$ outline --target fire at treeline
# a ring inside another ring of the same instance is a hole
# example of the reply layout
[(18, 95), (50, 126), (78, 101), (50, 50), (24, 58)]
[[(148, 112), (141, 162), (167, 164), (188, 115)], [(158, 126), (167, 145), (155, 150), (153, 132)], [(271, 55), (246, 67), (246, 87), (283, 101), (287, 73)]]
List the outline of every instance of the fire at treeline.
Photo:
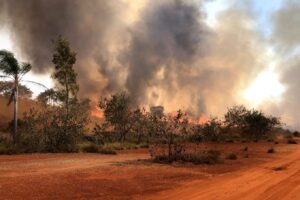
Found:
[[(240, 141), (276, 140), (276, 135), (284, 130), (280, 128), (282, 124), (279, 118), (267, 115), (260, 111), (242, 106), (234, 106), (228, 109), (222, 118), (209, 118), (200, 120), (194, 120), (183, 110), (171, 113), (165, 113), (163, 106), (154, 106), (149, 109), (133, 105), (131, 95), (123, 91), (100, 98), (97, 106), (103, 113), (103, 118), (95, 123), (91, 118), (91, 112), (94, 108), (90, 100), (77, 98), (80, 87), (77, 82), (77, 78), (81, 74), (75, 72), (73, 67), (76, 63), (76, 53), (72, 49), (68, 40), (60, 36), (53, 43), (53, 72), (51, 76), (56, 84), (54, 88), (49, 88), (40, 94), (32, 103), (33, 107), (22, 115), (18, 111), (18, 101), (30, 97), (31, 91), (23, 85), (24, 77), (32, 68), (30, 64), (22, 62), (16, 59), (13, 53), (5, 50), (0, 51), (0, 68), (3, 75), (1, 85), (1, 95), (7, 97), (8, 105), (13, 104), (13, 120), (9, 123), (8, 128), (3, 128), (1, 135), (1, 153), (11, 154), (16, 153), (49, 152), (76, 152), (80, 151), (89, 152), (110, 153), (114, 154), (117, 149), (128, 148), (149, 147), (151, 155), (156, 159), (171, 161), (179, 159), (188, 159), (192, 157), (185, 148), (185, 144), (196, 144), (210, 142), (227, 142)], [(218, 152), (210, 151), (204, 151), (199, 162), (212, 162), (203, 158), (206, 156), (217, 156)], [(43, 84), (30, 81), (36, 84)]]

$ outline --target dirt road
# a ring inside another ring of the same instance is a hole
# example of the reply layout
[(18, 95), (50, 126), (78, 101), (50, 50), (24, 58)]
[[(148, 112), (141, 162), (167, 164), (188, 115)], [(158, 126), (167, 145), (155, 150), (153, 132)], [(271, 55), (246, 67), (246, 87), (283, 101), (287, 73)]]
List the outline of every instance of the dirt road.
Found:
[(142, 160), (149, 158), (147, 150), (137, 150), (120, 153), (116, 156), (91, 154), (45, 154), (10, 156), (0, 156), (0, 199), (99, 199), (103, 200), (151, 199), (186, 199), (190, 200), (203, 199), (256, 200), (265, 200), (269, 199), (276, 200), (300, 200), (300, 145), (276, 145), (276, 154), (267, 154), (266, 150), (270, 144), (249, 144), (248, 158), (242, 157), (245, 152), (241, 150), (241, 144), (225, 144), (225, 147), (238, 153), (239, 159), (235, 161), (225, 160), (224, 164), (196, 166), (192, 165), (166, 165), (156, 164)]
[(300, 200), (300, 148), (298, 147), (293, 153), (270, 162), (257, 166), (252, 167), (249, 169), (221, 175), (213, 177), (207, 180), (193, 181), (185, 184), (178, 188), (171, 190), (162, 192), (148, 199), (169, 199), (192, 200), (200, 199), (219, 200), (296, 200)]

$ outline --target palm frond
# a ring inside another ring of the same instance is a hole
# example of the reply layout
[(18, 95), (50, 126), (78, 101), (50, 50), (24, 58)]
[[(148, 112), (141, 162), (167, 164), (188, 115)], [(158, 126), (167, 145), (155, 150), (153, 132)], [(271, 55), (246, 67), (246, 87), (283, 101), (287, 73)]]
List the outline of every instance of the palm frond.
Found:
[(14, 75), (19, 73), (20, 69), (20, 68), (19, 64), (17, 60), (14, 56), (14, 54), (10, 52), (5, 50), (1, 50), (0, 53), (0, 71), (8, 75)]
[(50, 89), (48, 88), (44, 85), (40, 83), (33, 81), (26, 80), (22, 80), (22, 82), (25, 82), (34, 84), (42, 87), (47, 90)]
[(7, 78), (12, 79), (12, 80), (14, 79), (10, 76), (4, 75), (0, 75), (0, 78), (6, 79)]
[(29, 72), (32, 68), (31, 64), (27, 63), (22, 63), (21, 66), (20, 71), (20, 75), (23, 75)]

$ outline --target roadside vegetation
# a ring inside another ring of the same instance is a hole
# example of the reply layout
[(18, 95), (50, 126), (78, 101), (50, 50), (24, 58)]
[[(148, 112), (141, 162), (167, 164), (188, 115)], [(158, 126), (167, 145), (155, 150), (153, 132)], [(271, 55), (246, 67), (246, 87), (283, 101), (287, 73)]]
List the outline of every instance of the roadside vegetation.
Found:
[[(196, 164), (213, 164), (221, 162), (221, 152), (214, 149), (204, 149), (200, 147), (204, 144), (212, 142), (217, 143), (229, 143), (265, 140), (274, 143), (275, 136), (274, 132), (280, 130), (282, 124), (279, 118), (267, 115), (261, 111), (240, 106), (234, 106), (229, 108), (222, 119), (212, 118), (201, 124), (192, 121), (192, 117), (182, 110), (179, 110), (175, 113), (165, 113), (162, 106), (152, 107), (148, 110), (142, 107), (134, 106), (130, 95), (125, 92), (116, 93), (99, 99), (98, 108), (103, 112), (105, 120), (94, 125), (92, 129), (87, 126), (90, 122), (91, 101), (87, 99), (79, 99), (77, 94), (80, 88), (77, 82), (77, 74), (73, 68), (76, 63), (76, 54), (71, 48), (69, 42), (60, 36), (53, 44), (54, 45), (52, 62), (54, 67), (52, 77), (56, 84), (55, 88), (47, 89), (36, 98), (37, 108), (33, 108), (26, 112), (23, 117), (18, 118), (17, 97), (31, 98), (32, 93), (28, 88), (17, 81), (10, 82), (0, 81), (0, 95), (7, 96), (10, 102), (14, 101), (14, 118), (0, 134), (0, 154), (9, 154), (47, 152), (55, 153), (62, 152), (76, 152), (110, 154), (117, 154), (117, 151), (144, 148), (148, 148), (153, 161), (162, 163), (183, 162), (190, 162)], [(8, 58), (14, 58), (12, 53), (1, 51), (0, 56), (0, 70), (6, 74), (10, 75)], [(24, 75), (31, 69), (31, 65), (16, 65), (16, 58), (12, 63), (21, 70), (13, 73)], [(286, 139), (288, 143), (295, 144), (293, 137), (299, 137), (299, 132), (295, 132)], [(227, 159), (234, 160), (238, 159), (237, 154), (231, 153), (223, 156)], [(242, 151), (248, 151), (247, 145)], [(275, 151), (268, 150), (268, 154)]]

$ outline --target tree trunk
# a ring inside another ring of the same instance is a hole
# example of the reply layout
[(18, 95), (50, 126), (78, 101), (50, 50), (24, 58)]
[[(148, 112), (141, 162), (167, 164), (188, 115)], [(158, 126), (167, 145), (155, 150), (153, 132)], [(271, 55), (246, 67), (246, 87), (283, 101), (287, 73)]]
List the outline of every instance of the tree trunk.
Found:
[(16, 144), (17, 132), (17, 123), (18, 117), (17, 119), (18, 107), (18, 87), (16, 84), (14, 93), (14, 104), (13, 119), (13, 144)]

